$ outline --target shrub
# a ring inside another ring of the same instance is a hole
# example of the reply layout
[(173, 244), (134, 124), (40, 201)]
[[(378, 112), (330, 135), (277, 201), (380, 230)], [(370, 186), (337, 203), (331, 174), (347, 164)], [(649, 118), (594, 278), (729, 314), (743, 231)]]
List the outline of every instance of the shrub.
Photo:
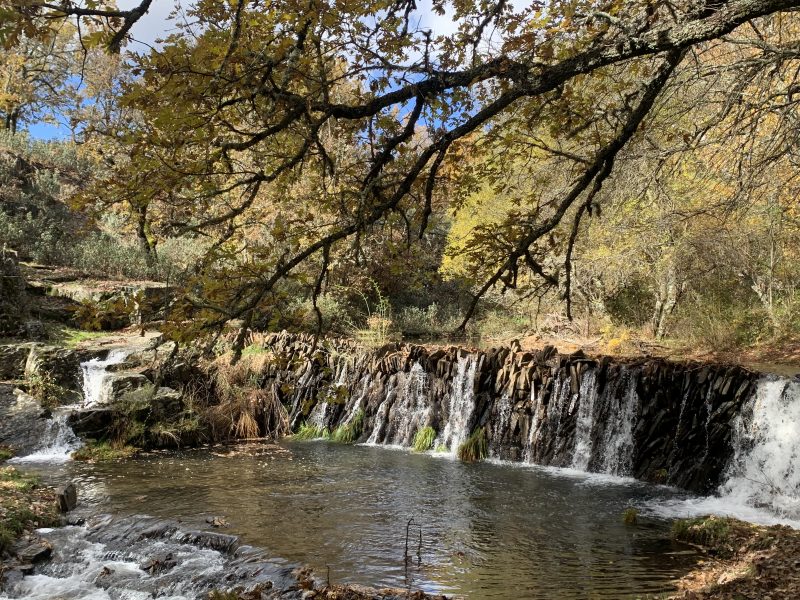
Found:
[(465, 462), (473, 462), (485, 459), (488, 455), (488, 445), (483, 428), (479, 428), (470, 435), (469, 438), (460, 445), (457, 451), (458, 458)]
[(421, 429), (415, 434), (413, 445), (413, 450), (417, 452), (426, 452), (432, 448), (436, 437), (436, 432), (432, 427), (428, 426)]

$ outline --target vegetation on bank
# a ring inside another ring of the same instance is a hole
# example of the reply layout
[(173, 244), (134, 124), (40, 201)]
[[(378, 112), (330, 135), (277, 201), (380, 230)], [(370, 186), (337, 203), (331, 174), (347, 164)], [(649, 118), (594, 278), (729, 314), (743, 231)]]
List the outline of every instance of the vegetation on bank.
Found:
[(89, 439), (84, 441), (84, 445), (72, 453), (73, 460), (88, 462), (109, 462), (129, 458), (135, 455), (138, 450), (134, 446), (128, 445), (119, 445), (113, 444), (109, 441), (99, 441)]
[(7, 552), (14, 542), (23, 532), (41, 527), (51, 527), (60, 524), (60, 515), (56, 502), (55, 496), (51, 490), (41, 487), (36, 477), (24, 474), (11, 467), (0, 467), (0, 557)]
[(800, 531), (781, 525), (761, 526), (726, 517), (712, 516), (676, 521), (673, 526), (673, 536), (678, 540), (696, 545), (710, 556), (710, 560), (700, 562), (697, 568), (678, 582), (681, 593), (674, 599), (687, 598), (710, 600), (726, 600), (740, 598), (770, 598), (774, 600), (794, 600), (800, 596)]

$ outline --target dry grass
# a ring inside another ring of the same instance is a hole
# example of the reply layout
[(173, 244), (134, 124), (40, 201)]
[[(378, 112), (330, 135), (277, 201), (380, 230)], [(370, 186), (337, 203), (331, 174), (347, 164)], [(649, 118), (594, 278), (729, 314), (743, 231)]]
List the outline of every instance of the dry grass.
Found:
[(271, 356), (268, 352), (248, 352), (235, 364), (231, 364), (229, 355), (224, 355), (213, 362), (212, 369), (217, 403), (206, 408), (204, 412), (215, 439), (249, 439), (261, 437), (279, 437), (289, 433), (289, 423), (288, 412), (281, 402), (279, 392), (274, 386), (267, 389), (263, 388), (262, 376)]

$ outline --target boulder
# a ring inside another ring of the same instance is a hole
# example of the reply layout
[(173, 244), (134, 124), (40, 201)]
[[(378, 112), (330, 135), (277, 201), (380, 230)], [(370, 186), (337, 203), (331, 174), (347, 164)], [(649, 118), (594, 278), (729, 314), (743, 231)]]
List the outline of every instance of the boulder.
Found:
[(43, 561), (49, 559), (52, 554), (52, 545), (47, 541), (43, 539), (38, 539), (31, 543), (25, 542), (15, 552), (19, 560), (23, 563), (34, 563)]
[(39, 344), (33, 344), (27, 358), (24, 373), (25, 379), (46, 378), (52, 383), (64, 390), (64, 401), (77, 402), (82, 398), (83, 377), (80, 365), (81, 357), (75, 350), (54, 346)]
[(162, 416), (172, 416), (177, 414), (183, 410), (183, 402), (181, 392), (168, 387), (160, 387), (151, 400), (151, 407), (155, 415)]
[(145, 376), (139, 373), (127, 371), (108, 374), (103, 382), (104, 392), (104, 396), (108, 403), (118, 402), (124, 399), (125, 395), (152, 384)]
[(77, 504), (77, 490), (75, 485), (71, 481), (65, 485), (57, 488), (56, 489), (57, 502), (62, 513), (68, 512), (76, 508)]

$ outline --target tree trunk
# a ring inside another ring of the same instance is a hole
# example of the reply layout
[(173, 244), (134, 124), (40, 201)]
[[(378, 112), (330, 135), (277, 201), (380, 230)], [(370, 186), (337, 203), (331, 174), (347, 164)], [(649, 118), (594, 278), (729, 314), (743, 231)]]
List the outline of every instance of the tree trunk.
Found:
[(670, 266), (665, 274), (665, 278), (660, 281), (658, 287), (656, 294), (656, 302), (652, 322), (653, 332), (656, 339), (660, 340), (665, 337), (667, 330), (667, 321), (677, 305), (680, 295), (683, 290), (684, 284), (677, 281), (677, 276), (674, 266)]

